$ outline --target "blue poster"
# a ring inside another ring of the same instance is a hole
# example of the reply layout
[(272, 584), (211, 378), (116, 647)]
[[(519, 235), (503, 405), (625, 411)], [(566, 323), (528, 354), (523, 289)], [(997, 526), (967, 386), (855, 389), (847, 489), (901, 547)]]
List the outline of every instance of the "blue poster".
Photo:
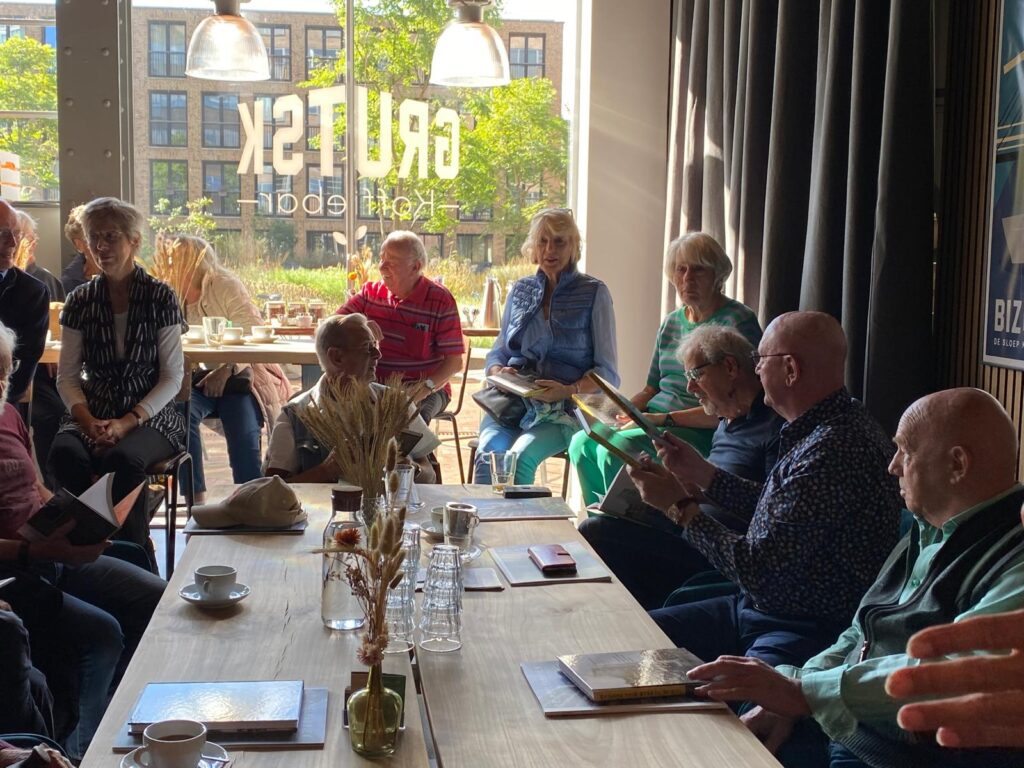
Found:
[(1024, 111), (1021, 104), (1024, 91), (1024, 0), (1005, 0), (1002, 22), (1000, 54), (992, 200), (992, 214), (983, 346), (983, 363), (1024, 370)]

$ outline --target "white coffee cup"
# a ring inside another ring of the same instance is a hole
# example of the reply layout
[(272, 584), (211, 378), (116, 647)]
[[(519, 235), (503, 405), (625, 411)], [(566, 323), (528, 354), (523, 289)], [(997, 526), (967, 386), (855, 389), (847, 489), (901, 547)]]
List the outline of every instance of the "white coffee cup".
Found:
[(239, 327), (226, 327), (223, 332), (223, 341), (241, 341), (243, 329)]
[(143, 732), (143, 746), (136, 751), (134, 760), (137, 764), (146, 768), (196, 768), (202, 755), (207, 736), (207, 729), (202, 723), (190, 720), (166, 720), (150, 724)]
[(267, 325), (254, 325), (252, 328), (252, 335), (255, 340), (265, 340), (273, 338), (273, 326)]
[(202, 325), (189, 325), (186, 337), (189, 341), (198, 341), (200, 342), (204, 340), (204, 330)]
[(313, 316), (309, 314), (300, 314), (295, 316), (295, 326), (302, 328), (309, 328), (313, 326)]
[(225, 599), (231, 595), (232, 587), (236, 584), (237, 574), (236, 569), (230, 566), (220, 565), (211, 565), (198, 568), (194, 571), (194, 578), (196, 586), (204, 599), (217, 600)]

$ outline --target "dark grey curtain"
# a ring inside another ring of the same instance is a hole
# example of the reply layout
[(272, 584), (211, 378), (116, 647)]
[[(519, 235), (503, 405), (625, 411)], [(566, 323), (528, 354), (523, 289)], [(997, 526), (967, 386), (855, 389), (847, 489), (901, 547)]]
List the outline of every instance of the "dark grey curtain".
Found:
[[(674, 0), (673, 100), (666, 237), (701, 229), (722, 241), (736, 266), (729, 292), (758, 311), (763, 324), (791, 309), (815, 309), (829, 312), (841, 320), (849, 341), (848, 386), (891, 431), (901, 410), (933, 384), (932, 299), (933, 98), (931, 4), (922, 0)], [(665, 308), (675, 299), (666, 289)]]

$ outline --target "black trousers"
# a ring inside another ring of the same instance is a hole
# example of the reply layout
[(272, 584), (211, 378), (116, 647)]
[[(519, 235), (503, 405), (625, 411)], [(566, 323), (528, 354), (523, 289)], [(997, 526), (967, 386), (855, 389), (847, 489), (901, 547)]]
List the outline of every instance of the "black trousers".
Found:
[[(77, 495), (89, 488), (97, 475), (102, 476), (110, 472), (114, 473), (112, 495), (115, 503), (147, 479), (146, 468), (155, 462), (170, 457), (174, 451), (172, 444), (159, 432), (149, 426), (142, 426), (132, 431), (112, 448), (102, 453), (91, 453), (79, 433), (62, 431), (54, 440), (49, 459), (51, 470), (58, 485)], [(146, 493), (142, 492), (138, 497), (125, 523), (113, 538), (135, 542), (150, 552), (149, 535), (149, 516), (146, 506)]]
[(430, 422), (437, 414), (442, 412), (451, 400), (450, 396), (443, 388), (429, 395), (419, 403), (418, 413), (429, 426)]
[(8, 610), (0, 610), (0, 654), (4, 660), (0, 668), (0, 733), (39, 733), (55, 739), (57, 735), (53, 732), (52, 711), (53, 700), (42, 673), (32, 665), (28, 633), (18, 616)]
[(56, 389), (55, 380), (46, 374), (44, 365), (40, 365), (34, 378), (31, 414), (32, 437), (38, 465), (42, 471), (44, 484), (51, 490), (55, 490), (57, 486), (48, 464), (49, 452), (62, 420), (67, 411)]

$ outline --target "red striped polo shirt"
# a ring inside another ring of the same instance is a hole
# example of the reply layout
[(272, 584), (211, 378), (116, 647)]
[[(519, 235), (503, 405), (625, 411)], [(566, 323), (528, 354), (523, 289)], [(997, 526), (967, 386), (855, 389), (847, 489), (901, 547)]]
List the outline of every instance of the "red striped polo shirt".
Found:
[[(419, 380), (426, 377), (437, 368), (446, 356), (461, 355), (464, 351), (460, 319), (456, 301), (448, 289), (422, 276), (412, 292), (404, 299), (397, 299), (382, 281), (366, 282), (361, 291), (338, 310), (338, 314), (362, 313), (379, 324), (384, 334), (380, 346), (382, 356), (377, 366), (377, 379), (383, 383), (393, 373), (399, 373), (405, 381)], [(450, 393), (450, 386), (446, 384), (444, 389)]]

